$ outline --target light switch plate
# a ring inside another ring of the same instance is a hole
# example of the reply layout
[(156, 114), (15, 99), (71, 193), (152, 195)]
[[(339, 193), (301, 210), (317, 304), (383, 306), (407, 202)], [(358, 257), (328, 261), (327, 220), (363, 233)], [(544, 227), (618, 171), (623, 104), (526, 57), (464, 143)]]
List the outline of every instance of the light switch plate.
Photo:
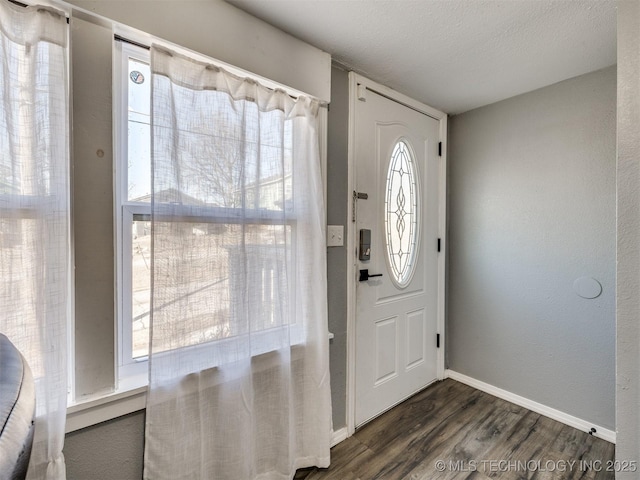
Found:
[(344, 225), (327, 225), (327, 247), (340, 246), (344, 245)]

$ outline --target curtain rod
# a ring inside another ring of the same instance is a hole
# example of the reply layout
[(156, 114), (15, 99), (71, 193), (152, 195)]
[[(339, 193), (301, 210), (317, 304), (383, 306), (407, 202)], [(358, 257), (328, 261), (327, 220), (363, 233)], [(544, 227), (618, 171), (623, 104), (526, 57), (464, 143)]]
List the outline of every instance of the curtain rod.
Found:
[[(130, 44), (149, 51), (151, 47), (142, 43), (134, 41), (114, 33), (114, 38), (116, 41), (120, 41), (124, 43)], [(319, 102), (319, 107), (329, 109), (329, 102)], [(298, 99), (294, 95), (288, 94), (292, 99)], [(14, 1), (10, 0), (8, 1)]]
[(142, 48), (146, 50), (150, 50), (150, 46), (131, 40), (123, 37), (117, 34), (114, 34), (114, 38), (116, 41), (120, 41), (126, 43)]

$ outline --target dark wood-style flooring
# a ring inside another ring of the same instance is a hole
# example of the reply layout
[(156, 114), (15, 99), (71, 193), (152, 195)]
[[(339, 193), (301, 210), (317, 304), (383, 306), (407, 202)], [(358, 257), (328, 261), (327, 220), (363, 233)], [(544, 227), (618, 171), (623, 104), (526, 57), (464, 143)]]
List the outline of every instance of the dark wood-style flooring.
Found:
[(471, 480), (510, 479), (562, 480), (567, 479), (614, 479), (614, 472), (607, 470), (614, 458), (614, 445), (583, 432), (455, 381), (448, 379), (431, 386), (366, 425), (349, 438), (332, 448), (332, 462), (330, 468), (299, 470), (294, 479), (317, 480), (344, 480), (397, 479), (414, 480), (467, 479)]

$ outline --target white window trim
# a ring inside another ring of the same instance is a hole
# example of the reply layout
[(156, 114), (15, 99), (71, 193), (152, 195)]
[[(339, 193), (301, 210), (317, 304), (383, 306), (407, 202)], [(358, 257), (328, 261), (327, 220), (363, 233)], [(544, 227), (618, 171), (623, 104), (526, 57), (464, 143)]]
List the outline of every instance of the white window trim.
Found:
[(83, 429), (94, 425), (145, 409), (146, 403), (147, 385), (134, 388), (118, 391), (105, 395), (99, 395), (94, 398), (83, 400), (85, 401), (68, 406), (66, 419), (65, 432), (68, 433)]

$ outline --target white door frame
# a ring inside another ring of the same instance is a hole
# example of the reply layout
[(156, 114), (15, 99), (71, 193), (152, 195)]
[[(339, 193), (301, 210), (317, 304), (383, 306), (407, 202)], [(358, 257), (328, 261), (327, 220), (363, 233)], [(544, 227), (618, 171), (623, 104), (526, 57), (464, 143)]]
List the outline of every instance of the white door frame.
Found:
[(355, 190), (355, 177), (354, 173), (355, 161), (355, 110), (358, 99), (358, 86), (366, 88), (435, 119), (439, 121), (439, 140), (442, 144), (442, 154), (440, 158), (439, 183), (439, 203), (438, 236), (441, 240), (441, 248), (438, 258), (437, 325), (437, 330), (440, 336), (440, 347), (437, 351), (437, 380), (445, 379), (445, 261), (447, 253), (446, 222), (447, 118), (446, 114), (353, 72), (349, 72), (349, 81), (348, 185), (349, 187), (347, 233), (347, 250), (348, 254), (347, 273), (348, 282), (347, 295), (347, 400), (346, 414), (348, 437), (355, 433), (356, 384), (355, 386), (356, 358), (355, 324), (356, 320), (356, 259), (357, 237), (354, 223), (352, 222), (353, 200), (351, 193)]

